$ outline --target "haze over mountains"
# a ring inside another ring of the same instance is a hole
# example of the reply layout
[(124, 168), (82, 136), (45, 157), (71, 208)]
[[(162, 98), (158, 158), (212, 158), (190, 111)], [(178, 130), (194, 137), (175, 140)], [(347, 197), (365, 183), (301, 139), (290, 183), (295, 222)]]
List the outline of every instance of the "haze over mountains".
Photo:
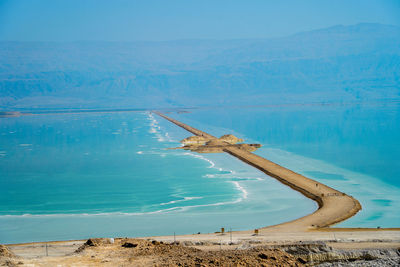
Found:
[(134, 42), (130, 43), (100, 42), (43, 43), (33, 42), (0, 42), (0, 108), (6, 110), (48, 108), (145, 108), (232, 105), (255, 105), (287, 103), (334, 102), (400, 100), (400, 27), (377, 24), (358, 24), (351, 26), (336, 26), (275, 39), (217, 40), (183, 40), (163, 42)]

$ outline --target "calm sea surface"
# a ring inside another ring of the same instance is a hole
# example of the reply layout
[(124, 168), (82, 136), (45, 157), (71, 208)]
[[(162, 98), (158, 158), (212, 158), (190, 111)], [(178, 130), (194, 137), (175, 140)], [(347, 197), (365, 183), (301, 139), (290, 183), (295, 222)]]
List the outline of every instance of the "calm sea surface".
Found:
[[(315, 210), (315, 203), (264, 174), (225, 154), (196, 154), (181, 150), (167, 150), (167, 148), (180, 146), (179, 141), (191, 134), (157, 116), (146, 112), (128, 112), (124, 113), (70, 114), (28, 116), (0, 119), (0, 243), (5, 243), (115, 236), (134, 236), (215, 232), (221, 227), (234, 230), (251, 229), (301, 217)], [(172, 113), (168, 115), (214, 135), (232, 133), (250, 142), (257, 142), (263, 145), (256, 153), (286, 167), (327, 184), (359, 199), (364, 208), (361, 213), (339, 226), (383, 227), (400, 226), (400, 165), (397, 157), (400, 153), (400, 109), (398, 104), (359, 106), (290, 106), (255, 108), (194, 110), (190, 113)]]

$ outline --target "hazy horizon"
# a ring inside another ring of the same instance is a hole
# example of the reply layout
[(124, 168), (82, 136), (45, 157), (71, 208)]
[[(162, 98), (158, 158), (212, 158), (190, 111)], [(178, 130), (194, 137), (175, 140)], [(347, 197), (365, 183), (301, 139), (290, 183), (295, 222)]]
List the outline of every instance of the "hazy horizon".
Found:
[(280, 36), (265, 37), (231, 38), (222, 39), (214, 38), (207, 38), (203, 39), (199, 38), (174, 39), (166, 40), (133, 40), (129, 41), (121, 40), (72, 40), (68, 41), (64, 40), (54, 40), (50, 41), (42, 40), (29, 40), (31, 41), (23, 40), (0, 40), (0, 42), (5, 43), (56, 43), (54, 44), (61, 43), (108, 43), (144, 43), (142, 44), (151, 43), (162, 43), (185, 42), (213, 42), (236, 41), (265, 41), (281, 39), (312, 32), (315, 32), (342, 27), (351, 27), (363, 25), (379, 25), (385, 27), (391, 27), (395, 28), (400, 29), (400, 25), (378, 23), (364, 22), (353, 24), (344, 25), (346, 24), (338, 24), (327, 27), (319, 28), (308, 30), (300, 31)]
[(193, 39), (210, 40), (255, 39), (267, 39), (288, 36), (296, 33), (303, 32), (340, 25), (346, 26), (362, 23), (376, 23), (388, 25), (400, 26), (400, 1), (336, 1), (332, 3), (317, 1), (298, 2), (294, 1), (282, 1), (278, 3), (263, 1), (242, 2), (238, 1), (207, 1), (197, 2), (177, 0), (167, 2), (155, 0), (145, 2), (120, 0), (116, 1), (60, 1), (40, 0), (36, 1), (2, 0), (0, 4), (0, 41), (59, 41), (64, 42), (87, 41), (111, 41), (116, 42), (149, 41), (168, 41)]

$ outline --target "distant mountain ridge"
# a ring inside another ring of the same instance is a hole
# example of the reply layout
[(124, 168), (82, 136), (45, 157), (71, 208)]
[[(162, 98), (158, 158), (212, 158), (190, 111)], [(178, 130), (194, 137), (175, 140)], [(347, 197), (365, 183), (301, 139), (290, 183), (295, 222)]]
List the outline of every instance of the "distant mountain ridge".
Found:
[(218, 40), (188, 40), (161, 42), (138, 42), (126, 43), (104, 42), (46, 43), (28, 42), (0, 42), (0, 109), (71, 108), (148, 108), (190, 106), (245, 105), (257, 104), (360, 101), (400, 99), (400, 27), (377, 24), (359, 24), (348, 26), (336, 26), (274, 39)]

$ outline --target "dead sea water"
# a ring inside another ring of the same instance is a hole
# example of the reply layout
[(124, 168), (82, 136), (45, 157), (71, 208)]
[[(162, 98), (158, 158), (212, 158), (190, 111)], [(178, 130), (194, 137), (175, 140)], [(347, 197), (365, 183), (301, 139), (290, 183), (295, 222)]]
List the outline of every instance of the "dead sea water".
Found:
[[(101, 237), (186, 234), (201, 232), (215, 232), (221, 227), (243, 230), (279, 223), (306, 215), (317, 209), (315, 203), (257, 170), (226, 154), (198, 154), (181, 150), (166, 150), (166, 148), (179, 146), (179, 141), (191, 134), (149, 112), (128, 112), (122, 113), (66, 114), (33, 116), (0, 119), (0, 243), (9, 243)], [(339, 225), (353, 227), (392, 227), (400, 225), (400, 216), (397, 211), (400, 206), (400, 182), (398, 161), (400, 124), (399, 104), (391, 103), (375, 105), (348, 105), (276, 106), (252, 108), (206, 109), (193, 110), (189, 113), (172, 113), (168, 115), (216, 136), (232, 133), (248, 142), (257, 142), (263, 145), (256, 153), (288, 168), (354, 196), (362, 203), (363, 209), (359, 214)]]
[(2, 118), (0, 127), (0, 243), (9, 243), (89, 238), (87, 237), (122, 236), (166, 235), (217, 231), (221, 227), (243, 230), (296, 218), (313, 211), (316, 207), (315, 203), (234, 158), (224, 154), (202, 155), (180, 150), (167, 150), (166, 148), (180, 146), (178, 141), (189, 135), (186, 131), (148, 112), (128, 112), (122, 113), (62, 114)]

